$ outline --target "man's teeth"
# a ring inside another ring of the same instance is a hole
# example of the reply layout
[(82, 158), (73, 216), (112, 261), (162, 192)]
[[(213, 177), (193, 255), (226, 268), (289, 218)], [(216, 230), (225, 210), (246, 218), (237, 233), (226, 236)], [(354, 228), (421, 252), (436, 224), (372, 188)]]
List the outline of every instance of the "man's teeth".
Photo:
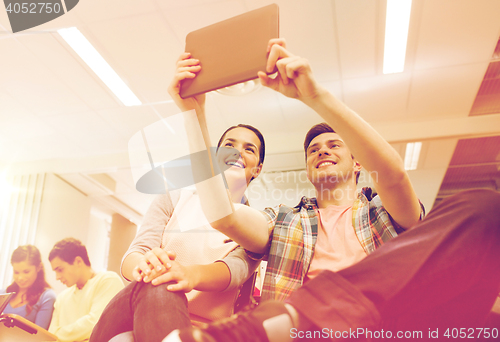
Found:
[(321, 163), (318, 165), (318, 168), (325, 166), (332, 165), (335, 163), (328, 161), (326, 161)]
[(240, 168), (244, 168), (243, 164), (241, 162), (235, 161), (228, 161), (226, 164), (231, 166), (235, 166)]

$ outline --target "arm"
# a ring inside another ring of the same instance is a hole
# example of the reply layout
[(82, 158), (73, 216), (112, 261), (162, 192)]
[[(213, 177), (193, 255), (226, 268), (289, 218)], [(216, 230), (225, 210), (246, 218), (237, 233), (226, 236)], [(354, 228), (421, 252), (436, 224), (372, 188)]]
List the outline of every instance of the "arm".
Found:
[(63, 326), (51, 326), (52, 333), (56, 335), (59, 340), (66, 341), (82, 341), (89, 338), (94, 327), (109, 301), (123, 288), (123, 284), (118, 275), (112, 273), (108, 273), (94, 285), (96, 287), (92, 294), (94, 294), (92, 298), (85, 298), (91, 301), (91, 306), (89, 312), (85, 315), (81, 317), (73, 323)]
[(52, 289), (48, 289), (41, 295), (40, 300), (41, 304), (40, 308), (36, 314), (34, 323), (39, 326), (47, 330), (51, 322), (52, 317), (54, 308), (54, 304), (56, 297), (55, 293)]
[[(225, 187), (222, 177), (214, 177), (209, 180), (196, 185), (201, 204), (205, 215), (213, 228), (217, 229), (247, 249), (260, 254), (266, 249), (269, 235), (266, 221), (259, 211), (243, 205), (233, 204)], [(181, 83), (184, 79), (196, 77), (196, 73), (200, 71), (201, 67), (198, 60), (191, 59), (189, 53), (183, 53), (177, 62), (176, 73), (168, 89), (170, 95), (180, 109), (185, 112), (195, 110), (193, 115), (185, 114), (186, 129), (189, 136), (190, 151), (208, 150), (211, 145), (206, 122), (205, 109), (205, 95), (182, 99), (179, 94)], [(207, 165), (200, 165), (201, 168)]]
[(229, 285), (231, 276), (229, 269), (226, 264), (220, 262), (204, 265), (196, 265), (184, 266), (173, 260), (171, 269), (166, 273), (158, 277), (152, 281), (152, 284), (156, 286), (168, 282), (175, 282), (175, 284), (171, 284), (167, 286), (167, 290), (175, 292), (176, 291), (189, 292), (194, 289), (200, 291), (222, 291)]
[(171, 291), (177, 291), (188, 292), (194, 289), (200, 291), (220, 291), (231, 290), (240, 287), (253, 273), (261, 261), (250, 260), (243, 248), (238, 247), (227, 255), (224, 259), (211, 264), (203, 265), (199, 265), (183, 266), (174, 261), (172, 268), (166, 273), (153, 280), (151, 284), (156, 285), (172, 281), (177, 283), (169, 285), (166, 288)]
[(271, 39), (267, 70), (272, 71), (276, 66), (278, 70), (278, 76), (274, 80), (270, 78), (263, 72), (259, 72), (259, 77), (263, 85), (267, 86), (289, 97), (296, 98), (300, 100), (317, 112), (344, 139), (352, 154), (371, 175), (378, 193), (382, 200), (386, 209), (398, 224), (405, 228), (411, 228), (420, 218), (421, 207), (399, 154), (365, 121), (356, 113), (327, 91), (316, 82), (313, 76), (311, 68), (307, 60), (291, 54), (284, 47), (284, 41)]
[(134, 279), (140, 282), (144, 276), (152, 271), (147, 261), (156, 267), (163, 265), (168, 268), (167, 260), (161, 261), (157, 253), (151, 252), (156, 248), (160, 249), (162, 236), (164, 229), (170, 218), (174, 209), (171, 196), (167, 194), (157, 196), (150, 206), (146, 214), (142, 224), (136, 236), (132, 242), (122, 261), (121, 270), (122, 275), (128, 280)]
[(57, 300), (57, 297), (56, 300), (54, 304), (54, 308), (51, 321), (48, 330), (49, 332), (55, 335), (55, 331), (56, 331), (60, 328), (59, 324), (60, 306), (60, 300)]
[(232, 290), (236, 288), (240, 288), (254, 273), (260, 264), (261, 260), (255, 260), (250, 258), (244, 248), (238, 245), (238, 247), (221, 260), (221, 262), (224, 262), (230, 270), (231, 278), (230, 284), (228, 286), (224, 291)]
[(145, 254), (138, 252), (131, 252), (125, 256), (122, 262), (121, 268), (121, 272), (123, 276), (123, 277), (130, 281), (135, 280), (139, 281), (143, 279), (142, 278), (141, 276), (134, 273), (135, 268), (143, 258)]

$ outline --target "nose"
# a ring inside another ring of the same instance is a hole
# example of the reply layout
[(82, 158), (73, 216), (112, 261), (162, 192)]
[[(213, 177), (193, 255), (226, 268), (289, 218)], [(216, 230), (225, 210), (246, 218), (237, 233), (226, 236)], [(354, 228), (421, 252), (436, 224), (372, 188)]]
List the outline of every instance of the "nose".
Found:
[(238, 146), (234, 146), (231, 148), (230, 157), (234, 158), (239, 159), (242, 157), (242, 152), (243, 148)]
[(326, 155), (330, 155), (330, 151), (326, 145), (323, 145), (318, 152), (319, 156)]

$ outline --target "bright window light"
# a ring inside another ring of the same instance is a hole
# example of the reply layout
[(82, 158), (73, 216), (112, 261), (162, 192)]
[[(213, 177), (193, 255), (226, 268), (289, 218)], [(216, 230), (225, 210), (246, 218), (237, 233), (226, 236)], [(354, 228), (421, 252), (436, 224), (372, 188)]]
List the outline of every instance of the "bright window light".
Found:
[(407, 143), (406, 148), (405, 158), (404, 162), (405, 166), (405, 170), (416, 170), (417, 168), (420, 153), (422, 144), (422, 142), (416, 142), (412, 143)]
[(124, 82), (79, 30), (75, 27), (60, 29), (57, 31), (66, 42), (83, 60), (118, 98), (125, 106), (141, 105), (141, 102)]
[(15, 191), (15, 188), (7, 181), (6, 174), (5, 172), (1, 172), (0, 175), (0, 215), (4, 207), (7, 203), (10, 197), (11, 193)]
[(404, 68), (408, 34), (412, 0), (387, 0), (386, 21), (385, 35), (384, 56), (383, 73), (386, 74), (403, 72)]

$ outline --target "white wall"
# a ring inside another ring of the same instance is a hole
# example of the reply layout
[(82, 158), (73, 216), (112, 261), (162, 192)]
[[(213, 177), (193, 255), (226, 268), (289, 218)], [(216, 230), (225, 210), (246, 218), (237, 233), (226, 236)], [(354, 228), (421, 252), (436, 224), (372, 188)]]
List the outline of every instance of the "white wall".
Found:
[(55, 279), (55, 275), (50, 266), (48, 259), (49, 253), (55, 243), (67, 237), (72, 237), (81, 240), (83, 244), (88, 245), (88, 235), (91, 204), (90, 199), (85, 195), (58, 177), (53, 174), (47, 174), (43, 193), (35, 244), (40, 249), (44, 263), (46, 276), (47, 280), (57, 293), (66, 287)]
[(110, 235), (109, 257), (108, 260), (107, 269), (115, 272), (121, 275), (121, 263), (123, 256), (128, 249), (137, 232), (137, 226), (119, 214), (112, 214), (112, 219)]
[(109, 249), (109, 233), (111, 217), (107, 217), (91, 212), (89, 223), (87, 238), (87, 243), (86, 245), (92, 268), (98, 273), (107, 269), (107, 265)]

